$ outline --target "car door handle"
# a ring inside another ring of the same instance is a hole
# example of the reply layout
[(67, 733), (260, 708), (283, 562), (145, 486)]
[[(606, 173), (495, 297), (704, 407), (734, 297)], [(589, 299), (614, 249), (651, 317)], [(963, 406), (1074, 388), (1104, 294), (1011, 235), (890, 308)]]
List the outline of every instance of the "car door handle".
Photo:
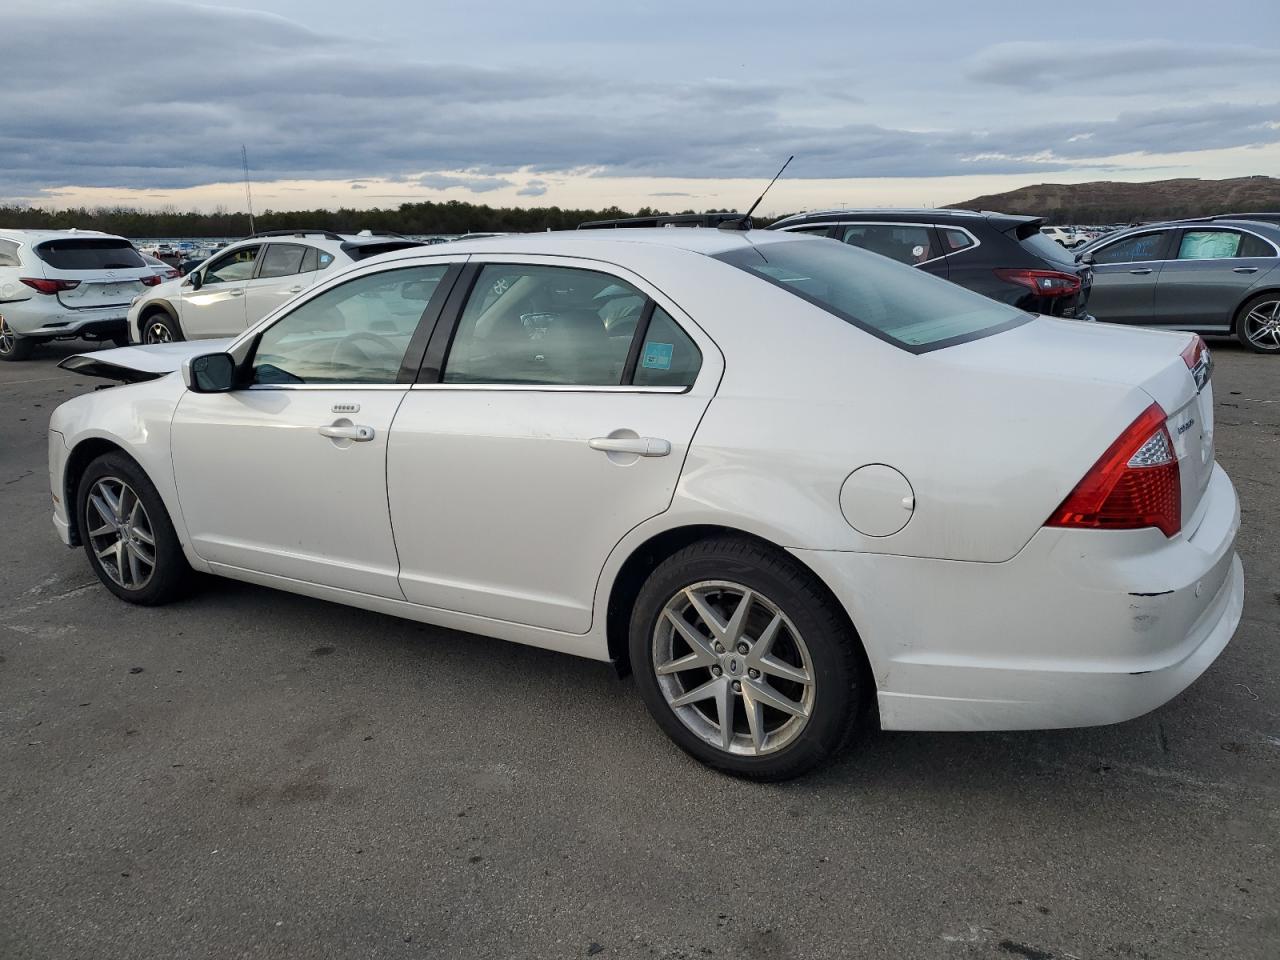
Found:
[(647, 457), (656, 457), (667, 456), (671, 451), (671, 444), (666, 439), (647, 437), (629, 438), (599, 437), (589, 440), (589, 445), (592, 449), (605, 452), (627, 453)]
[(375, 432), (372, 427), (361, 425), (349, 425), (332, 424), (319, 427), (318, 431), (321, 435), (331, 439), (344, 439), (359, 442), (367, 442), (374, 439)]
[(239, 288), (235, 289), (228, 290), (228, 295), (234, 297), (244, 296), (244, 288)]
[(1237, 267), (1233, 268), (1233, 272), (1239, 274), (1250, 274), (1258, 272), (1258, 267)]
[(287, 292), (292, 293), (297, 293), (301, 292), (304, 288), (302, 285), (298, 285), (288, 288)]
[(1139, 269), (1132, 269), (1128, 271), (1130, 274), (1137, 275), (1148, 275), (1154, 272), (1152, 268), (1141, 268)]

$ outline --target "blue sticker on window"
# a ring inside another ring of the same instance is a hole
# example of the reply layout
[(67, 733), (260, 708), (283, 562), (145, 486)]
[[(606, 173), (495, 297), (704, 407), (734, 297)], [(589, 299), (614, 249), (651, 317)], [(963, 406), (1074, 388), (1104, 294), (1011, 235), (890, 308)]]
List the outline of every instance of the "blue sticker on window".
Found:
[(651, 369), (669, 370), (671, 366), (673, 353), (673, 344), (647, 341), (644, 346), (641, 367)]

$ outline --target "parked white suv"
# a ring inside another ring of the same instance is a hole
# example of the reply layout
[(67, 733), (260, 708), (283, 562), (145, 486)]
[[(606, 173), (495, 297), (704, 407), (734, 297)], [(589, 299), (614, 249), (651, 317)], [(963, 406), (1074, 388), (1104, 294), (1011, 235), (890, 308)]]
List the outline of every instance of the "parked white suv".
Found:
[(128, 335), (131, 342), (148, 344), (234, 336), (336, 270), (377, 254), (419, 245), (418, 241), (394, 235), (345, 235), (319, 230), (283, 230), (260, 233), (230, 245), (204, 262), (183, 279), (165, 282), (137, 298), (128, 311)]
[(128, 343), (125, 319), (131, 299), (162, 281), (127, 239), (95, 231), (48, 231), (0, 229), (0, 360), (25, 360), (36, 343), (54, 339), (114, 340), (120, 346)]

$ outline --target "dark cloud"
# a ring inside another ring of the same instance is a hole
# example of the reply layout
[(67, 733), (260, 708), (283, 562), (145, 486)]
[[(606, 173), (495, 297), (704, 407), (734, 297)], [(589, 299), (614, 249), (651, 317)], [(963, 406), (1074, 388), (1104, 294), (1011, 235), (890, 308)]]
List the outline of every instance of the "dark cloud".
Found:
[[(253, 179), (378, 177), (432, 188), (490, 192), (545, 174), (767, 179), (787, 154), (798, 155), (787, 175), (799, 178), (911, 177), (1065, 171), (1081, 165), (1097, 168), (1116, 155), (1255, 146), (1280, 142), (1280, 104), (1271, 103), (1186, 103), (1160, 110), (1130, 110), (1114, 118), (1090, 123), (1040, 120), (1053, 111), (1010, 111), (1002, 130), (910, 130), (847, 119), (862, 112), (848, 82), (828, 73), (818, 81), (663, 80), (659, 70), (588, 75), (557, 63), (499, 69), (406, 60), (268, 14), (151, 0), (142, 38), (134, 4), (121, 0), (33, 0), (5, 12), (5, 97), (0, 99), (0, 195), (31, 197), (61, 186), (171, 189), (240, 179), (240, 144), (247, 144)], [(1052, 84), (1072, 70), (1088, 83), (1124, 74), (1134, 57), (1148, 72), (1187, 54), (1167, 44), (1097, 50), (1023, 44), (992, 47), (977, 56), (970, 75), (987, 84)], [(56, 49), (59, 63), (93, 66), (49, 70), (47, 60)], [(546, 183), (530, 183), (521, 194), (539, 197)]]
[(545, 181), (537, 179), (531, 179), (522, 188), (517, 191), (517, 195), (534, 197), (545, 195), (549, 189)]

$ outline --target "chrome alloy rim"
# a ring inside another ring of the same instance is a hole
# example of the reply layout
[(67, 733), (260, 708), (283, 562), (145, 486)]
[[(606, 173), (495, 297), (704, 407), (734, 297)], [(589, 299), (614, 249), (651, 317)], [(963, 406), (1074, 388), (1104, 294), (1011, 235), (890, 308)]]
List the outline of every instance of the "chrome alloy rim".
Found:
[(158, 321), (153, 321), (148, 326), (144, 338), (144, 342), (148, 344), (167, 343), (172, 341), (172, 334), (169, 328), (165, 323)]
[(155, 569), (155, 537), (148, 515), (137, 494), (128, 484), (116, 477), (104, 477), (96, 482), (90, 490), (86, 505), (86, 523), (90, 544), (103, 569), (113, 582), (128, 590), (139, 590), (145, 587), (152, 577)]
[(678, 592), (663, 607), (654, 634), (653, 663), (659, 686), (669, 706), (685, 726), (706, 743), (731, 754), (757, 756), (780, 750), (801, 734), (812, 714), (815, 693), (814, 672), (808, 648), (796, 627), (771, 600), (746, 586), (728, 581), (700, 581)]
[(1260, 349), (1269, 350), (1280, 350), (1280, 300), (1261, 302), (1245, 316), (1245, 333), (1248, 340)]
[(0, 316), (0, 354), (8, 354), (13, 351), (15, 344), (15, 336), (4, 318)]

